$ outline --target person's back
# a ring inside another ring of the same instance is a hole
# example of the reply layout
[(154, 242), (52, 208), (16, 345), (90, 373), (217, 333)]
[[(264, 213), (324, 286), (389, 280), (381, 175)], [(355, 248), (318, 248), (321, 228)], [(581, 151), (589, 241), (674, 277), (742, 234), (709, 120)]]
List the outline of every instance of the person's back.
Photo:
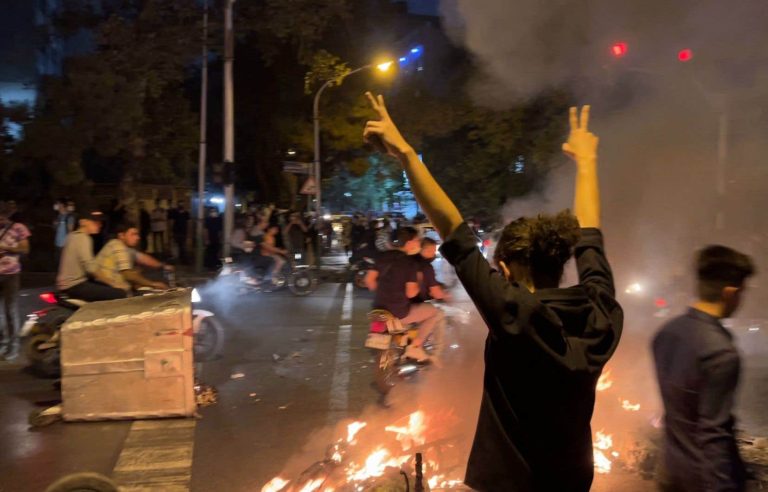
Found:
[[(440, 252), (455, 268), (458, 276), (489, 330), (485, 353), (486, 368), (478, 422), (464, 483), (475, 490), (491, 492), (588, 492), (594, 474), (590, 423), (599, 375), (617, 347), (623, 327), (623, 313), (615, 298), (612, 274), (604, 252), (600, 223), (600, 199), (597, 175), (597, 137), (588, 130), (589, 107), (570, 109), (571, 132), (562, 149), (577, 165), (573, 216), (568, 210), (555, 216), (522, 218), (507, 224), (494, 252), (494, 260), (500, 271), (492, 269), (477, 246), (477, 239), (454, 204), (392, 120), (382, 98), (366, 94), (380, 119), (366, 123), (364, 139), (398, 158), (411, 182), (411, 188), (420, 206), (445, 241)], [(558, 289), (566, 261), (575, 254), (581, 284), (573, 288)]]
[(406, 295), (406, 283), (417, 281), (417, 268), (408, 254), (396, 249), (384, 252), (377, 258), (375, 268), (379, 272), (373, 305), (374, 309), (385, 309), (398, 318), (405, 318), (409, 312), (410, 300)]
[(683, 315), (677, 317), (664, 325), (655, 336), (652, 345), (658, 382), (665, 410), (665, 465), (664, 484), (667, 490), (678, 492), (737, 491), (746, 490), (746, 471), (737, 447), (734, 428), (735, 420), (732, 414), (740, 370), (740, 358), (730, 333), (720, 324), (720, 319), (732, 316), (739, 306), (746, 279), (755, 272), (751, 260), (745, 255), (721, 246), (710, 246), (699, 253), (697, 263), (698, 285), (698, 301)]

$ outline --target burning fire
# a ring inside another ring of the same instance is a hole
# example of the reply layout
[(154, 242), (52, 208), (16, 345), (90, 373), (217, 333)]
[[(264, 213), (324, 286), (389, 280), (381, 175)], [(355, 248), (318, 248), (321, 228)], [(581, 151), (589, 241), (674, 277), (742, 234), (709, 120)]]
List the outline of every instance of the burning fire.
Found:
[[(606, 434), (602, 430), (597, 432), (593, 441), (593, 451), (595, 472), (603, 474), (611, 472), (612, 462), (605, 454), (609, 449), (613, 447), (613, 442), (612, 435)], [(619, 454), (617, 453), (613, 452), (614, 457)]]
[(403, 451), (407, 451), (415, 445), (423, 445), (425, 441), (424, 433), (426, 431), (425, 416), (423, 411), (418, 411), (409, 415), (408, 427), (396, 426), (392, 425), (385, 427), (385, 431), (390, 432), (395, 432), (397, 435), (397, 439), (402, 445)]
[(623, 409), (629, 411), (639, 411), (640, 409), (640, 405), (639, 403), (635, 404), (630, 403), (630, 401), (625, 399), (623, 401), (620, 397), (619, 400), (621, 402), (622, 406)]
[(275, 477), (262, 487), (261, 492), (277, 492), (281, 491), (284, 487), (288, 485), (289, 481), (285, 480), (280, 477)]
[(347, 428), (348, 430), (347, 443), (353, 443), (355, 437), (358, 432), (368, 425), (364, 422), (354, 422), (349, 424)]
[(598, 380), (596, 387), (597, 391), (604, 391), (608, 389), (613, 385), (613, 381), (610, 378), (611, 370), (607, 370), (601, 374)]
[[(289, 490), (301, 492), (333, 492), (332, 485), (337, 490), (359, 490), (370, 485), (372, 480), (384, 476), (388, 469), (402, 469), (404, 465), (413, 459), (412, 448), (425, 445), (428, 419), (423, 411), (419, 410), (385, 427), (383, 431), (394, 433), (400, 449), (396, 450), (389, 449), (383, 444), (379, 444), (363, 459), (359, 461), (350, 458), (353, 448), (358, 445), (358, 433), (369, 425), (365, 422), (354, 422), (348, 425), (346, 438), (338, 439), (328, 450), (323, 464), (322, 476), (316, 474), (303, 483), (303, 487), (296, 485), (288, 489), (289, 481), (278, 477), (274, 478), (262, 488), (262, 492), (279, 492)], [(431, 488), (454, 488), (462, 484), (461, 480), (454, 479), (438, 473), (438, 462), (430, 460), (425, 463), (424, 474), (425, 478), (431, 475), (427, 482)], [(452, 416), (450, 412), (443, 417), (450, 419)], [(440, 416), (432, 416), (434, 420), (440, 420)], [(344, 472), (340, 476), (335, 471)]]

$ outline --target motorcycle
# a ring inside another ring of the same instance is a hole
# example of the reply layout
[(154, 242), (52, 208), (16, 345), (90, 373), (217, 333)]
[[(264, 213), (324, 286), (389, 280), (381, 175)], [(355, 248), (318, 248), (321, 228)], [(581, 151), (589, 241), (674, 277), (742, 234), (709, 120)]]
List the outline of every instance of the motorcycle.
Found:
[[(65, 295), (53, 292), (45, 292), (39, 296), (41, 300), (52, 306), (34, 312), (28, 315), (20, 334), (23, 341), (23, 349), (32, 370), (43, 377), (57, 377), (60, 373), (60, 348), (61, 326), (80, 308), (88, 303), (82, 300), (70, 298)], [(197, 289), (192, 289), (191, 296), (192, 308), (192, 324), (194, 336), (194, 357), (196, 361), (203, 362), (212, 360), (220, 353), (224, 343), (225, 333), (223, 326), (212, 312), (195, 306), (203, 302)], [(153, 291), (144, 295), (161, 293), (166, 291)]]
[(257, 272), (254, 277), (243, 264), (237, 262), (231, 257), (224, 258), (222, 267), (218, 273), (217, 278), (234, 281), (238, 293), (243, 294), (254, 292), (273, 292), (287, 286), (292, 293), (297, 296), (306, 296), (313, 292), (317, 286), (317, 279), (312, 268), (305, 262), (303, 253), (296, 253), (286, 262), (281, 270), (272, 274), (271, 278), (267, 279), (265, 271)]
[[(390, 312), (382, 309), (375, 309), (368, 313), (368, 318), (370, 322), (370, 330), (364, 346), (374, 351), (374, 381), (373, 385), (380, 394), (383, 402), (387, 395), (396, 384), (397, 378), (406, 377), (418, 372), (430, 363), (418, 363), (405, 356), (406, 349), (418, 335), (418, 328), (416, 324), (403, 325), (401, 321)], [(442, 347), (445, 327), (443, 322), (436, 328), (434, 332), (423, 344), (423, 349), (432, 357), (436, 359), (440, 356)]]

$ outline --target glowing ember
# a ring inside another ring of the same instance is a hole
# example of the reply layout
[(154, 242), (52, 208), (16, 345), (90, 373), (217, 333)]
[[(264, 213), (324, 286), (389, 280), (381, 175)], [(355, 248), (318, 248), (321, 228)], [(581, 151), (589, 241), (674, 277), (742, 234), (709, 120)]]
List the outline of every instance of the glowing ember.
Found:
[(633, 404), (628, 400), (624, 399), (626, 400), (618, 399), (621, 403), (624, 410), (631, 411), (639, 411), (640, 409), (640, 404)]
[(348, 432), (347, 439), (347, 443), (353, 443), (355, 437), (358, 432), (362, 429), (368, 425), (364, 422), (354, 422), (349, 424), (347, 428)]
[(301, 492), (313, 492), (319, 489), (322, 485), (325, 480), (324, 478), (322, 478), (318, 479), (312, 480), (306, 483), (304, 487), (299, 491)]
[(396, 439), (401, 442), (402, 448), (405, 451), (409, 450), (413, 445), (421, 445), (425, 443), (425, 439), (424, 434), (426, 430), (424, 411), (417, 411), (409, 415), (408, 427), (397, 426), (391, 425), (386, 427), (385, 431), (397, 433)]
[(613, 383), (614, 382), (610, 379), (611, 371), (607, 370), (601, 374), (598, 380), (596, 387), (597, 391), (604, 391), (612, 387)]
[(285, 480), (279, 477), (276, 477), (262, 487), (261, 492), (278, 492), (282, 490), (289, 482), (288, 480)]

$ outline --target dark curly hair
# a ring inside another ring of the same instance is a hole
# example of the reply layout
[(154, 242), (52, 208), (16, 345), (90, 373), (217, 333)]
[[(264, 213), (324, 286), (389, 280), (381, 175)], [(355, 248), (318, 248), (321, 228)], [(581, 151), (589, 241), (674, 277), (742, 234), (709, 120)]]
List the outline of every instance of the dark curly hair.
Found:
[(537, 288), (557, 287), (563, 274), (565, 264), (573, 254), (573, 250), (581, 235), (578, 220), (569, 210), (564, 210), (555, 215), (541, 214), (535, 217), (523, 217), (509, 223), (502, 231), (494, 255), (496, 263), (503, 262), (508, 265), (516, 264), (528, 269), (533, 285)]

